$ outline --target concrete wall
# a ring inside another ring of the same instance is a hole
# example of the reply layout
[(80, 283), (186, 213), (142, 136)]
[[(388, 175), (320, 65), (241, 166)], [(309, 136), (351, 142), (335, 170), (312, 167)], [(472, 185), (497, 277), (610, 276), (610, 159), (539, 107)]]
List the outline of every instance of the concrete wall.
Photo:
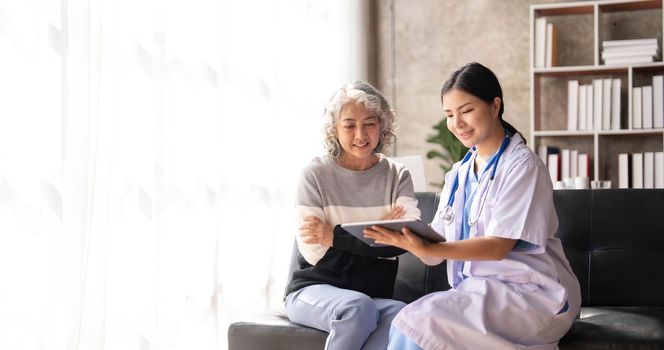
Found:
[[(436, 146), (426, 142), (426, 137), (434, 132), (432, 127), (443, 117), (439, 93), (442, 84), (455, 69), (468, 62), (475, 61), (482, 63), (494, 71), (501, 83), (506, 107), (504, 117), (528, 138), (530, 126), (529, 115), (529, 42), (529, 5), (536, 3), (552, 3), (565, 1), (489, 0), (374, 0), (372, 10), (373, 46), (374, 57), (370, 71), (371, 80), (386, 94), (396, 109), (400, 126), (395, 155), (407, 155), (418, 154), (423, 156)], [(440, 183), (444, 177), (436, 161), (426, 160), (427, 181)], [(429, 190), (440, 190), (431, 185)]]

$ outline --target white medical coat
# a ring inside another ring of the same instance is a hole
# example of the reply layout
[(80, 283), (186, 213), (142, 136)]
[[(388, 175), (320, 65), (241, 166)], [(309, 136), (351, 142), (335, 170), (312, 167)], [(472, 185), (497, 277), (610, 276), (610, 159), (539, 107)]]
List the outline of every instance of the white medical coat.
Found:
[[(466, 261), (463, 265), (464, 280), (448, 291), (428, 294), (405, 307), (393, 321), (393, 325), (424, 349), (556, 349), (558, 341), (568, 330), (579, 312), (581, 301), (579, 284), (564, 254), (560, 240), (554, 236), (559, 224), (553, 202), (552, 184), (546, 167), (517, 134), (513, 136), (499, 161), (492, 185), (488, 175), (481, 181), (471, 204), (470, 217), (480, 216), (475, 226), (471, 226), (470, 237), (493, 236), (509, 238), (530, 243), (525, 251), (512, 250), (502, 261)], [(464, 202), (464, 190), (468, 168), (474, 164), (474, 156), (464, 164), (456, 163), (447, 175), (438, 210), (431, 226), (449, 241), (455, 241), (460, 239)], [(453, 206), (455, 221), (446, 225), (440, 216), (447, 203), (456, 174), (460, 179)], [(453, 286), (453, 261), (447, 260), (449, 285)], [(480, 212), (480, 202), (486, 202)], [(566, 311), (560, 312), (567, 305)]]

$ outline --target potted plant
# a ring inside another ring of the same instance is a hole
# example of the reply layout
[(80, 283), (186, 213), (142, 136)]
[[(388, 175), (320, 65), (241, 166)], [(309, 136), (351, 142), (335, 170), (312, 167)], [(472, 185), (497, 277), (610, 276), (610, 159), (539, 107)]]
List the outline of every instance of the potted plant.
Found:
[[(468, 150), (449, 130), (446, 125), (446, 118), (444, 118), (432, 128), (436, 131), (436, 134), (429, 136), (426, 141), (440, 146), (443, 150), (438, 149), (432, 150), (427, 153), (427, 159), (439, 158), (444, 162), (440, 166), (440, 167), (444, 173), (448, 172), (454, 163), (462, 159), (462, 158)], [(432, 183), (432, 185), (442, 187), (443, 183)]]

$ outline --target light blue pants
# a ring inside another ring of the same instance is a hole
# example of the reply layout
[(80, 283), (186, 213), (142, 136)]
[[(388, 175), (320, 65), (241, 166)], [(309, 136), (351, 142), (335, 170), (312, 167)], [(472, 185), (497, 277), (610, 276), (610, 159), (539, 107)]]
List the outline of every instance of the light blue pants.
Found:
[(392, 325), (389, 332), (389, 345), (388, 350), (424, 350), (420, 347), (398, 329)]
[(330, 285), (323, 284), (309, 286), (289, 294), (286, 299), (285, 304), (288, 317), (292, 322), (326, 331), (329, 335), (326, 341), (325, 350), (352, 350), (356, 349), (371, 350), (383, 350), (387, 349), (390, 325), (392, 320), (405, 304), (400, 301), (389, 299), (371, 298), (362, 293), (350, 290), (338, 288)]

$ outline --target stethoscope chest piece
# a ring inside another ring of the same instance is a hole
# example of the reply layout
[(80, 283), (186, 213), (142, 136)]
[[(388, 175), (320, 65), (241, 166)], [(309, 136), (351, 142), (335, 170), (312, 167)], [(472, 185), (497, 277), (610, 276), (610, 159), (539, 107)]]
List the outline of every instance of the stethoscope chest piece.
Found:
[(453, 209), (450, 205), (446, 205), (443, 210), (443, 212), (441, 216), (444, 223), (446, 224), (450, 224), (453, 222), (454, 218), (454, 213)]

